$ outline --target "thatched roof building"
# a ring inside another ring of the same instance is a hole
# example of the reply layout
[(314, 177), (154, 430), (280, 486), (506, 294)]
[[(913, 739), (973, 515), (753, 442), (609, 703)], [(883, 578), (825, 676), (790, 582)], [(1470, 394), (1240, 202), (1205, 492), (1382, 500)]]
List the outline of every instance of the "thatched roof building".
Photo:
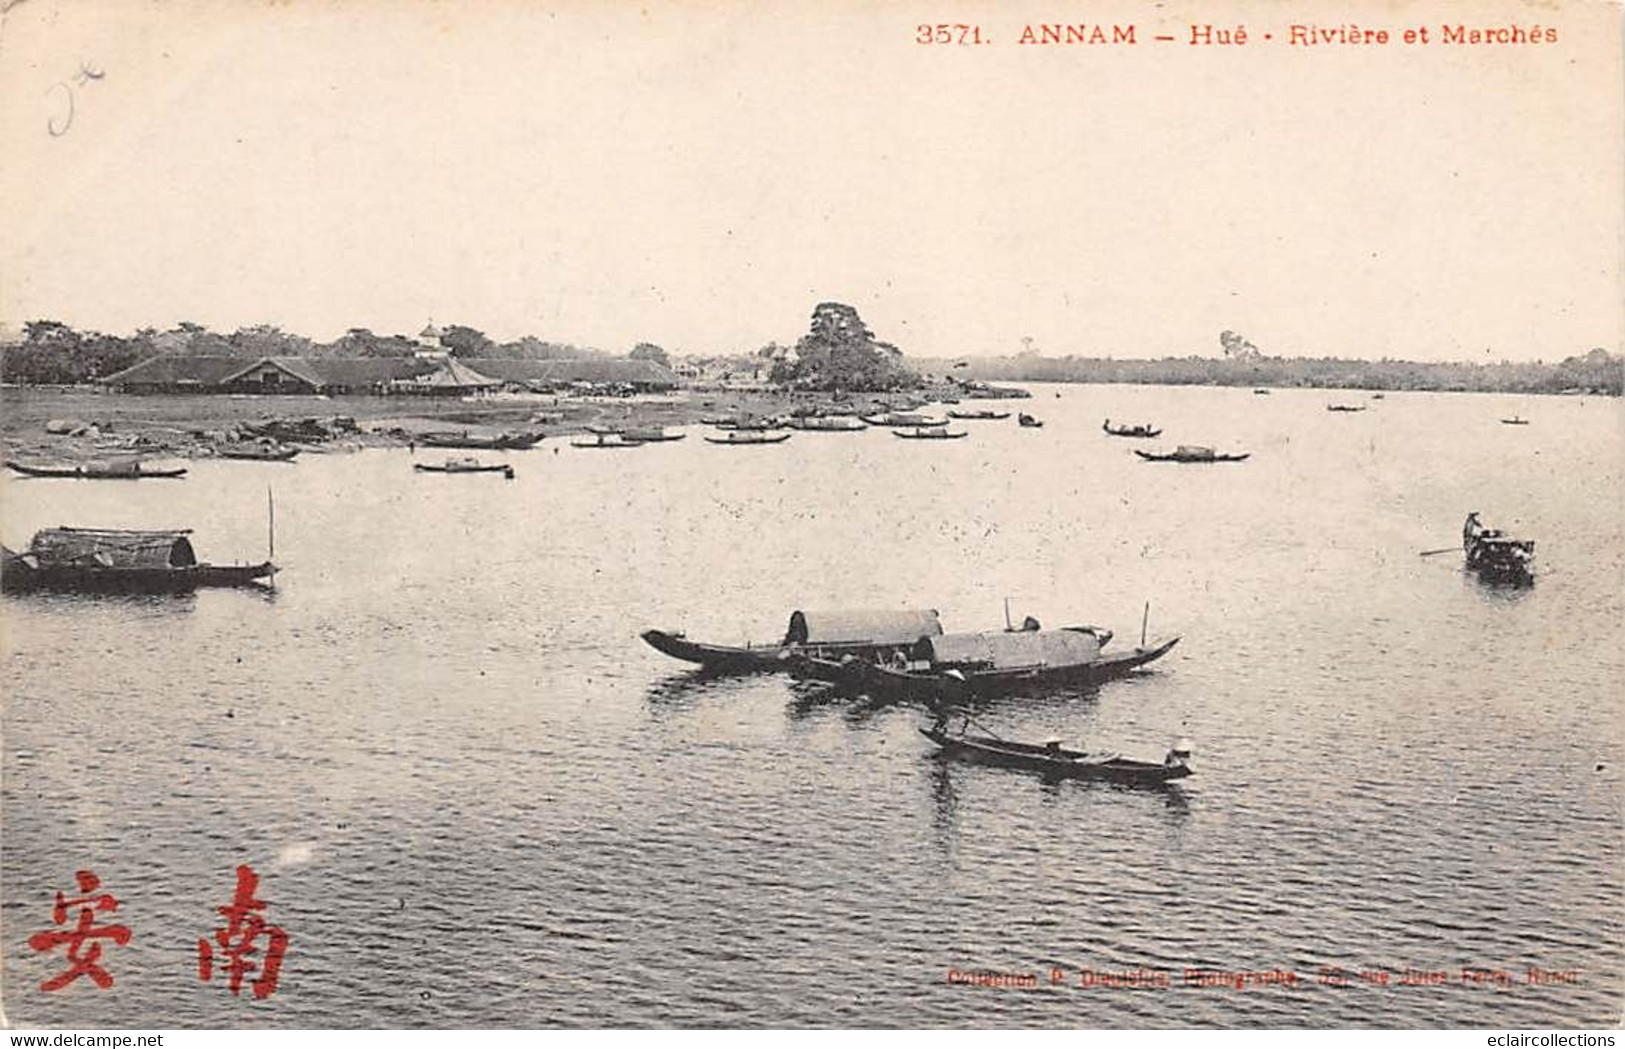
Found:
[(656, 362), (605, 357), (574, 360), (426, 357), (332, 358), (279, 356), (250, 359), (239, 357), (163, 355), (149, 359), (102, 379), (103, 384), (119, 391), (135, 393), (185, 392), (285, 394), (422, 392), (456, 394), (507, 385), (556, 390), (579, 384), (627, 387), (638, 390), (665, 390), (678, 386), (676, 375)]

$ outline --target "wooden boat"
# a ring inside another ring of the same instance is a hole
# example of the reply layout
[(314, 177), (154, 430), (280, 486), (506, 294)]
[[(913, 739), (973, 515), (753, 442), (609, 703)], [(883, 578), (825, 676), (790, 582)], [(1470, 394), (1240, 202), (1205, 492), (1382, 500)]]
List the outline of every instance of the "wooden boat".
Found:
[(1172, 453), (1154, 453), (1134, 448), (1134, 453), (1144, 460), (1158, 462), (1202, 463), (1233, 462), (1245, 461), (1251, 453), (1227, 454), (1216, 453), (1211, 447), (1180, 445)]
[(760, 431), (733, 430), (727, 432), (722, 436), (705, 435), (705, 441), (721, 445), (756, 445), (779, 444), (793, 436), (788, 432), (776, 434)]
[(878, 414), (862, 416), (862, 421), (872, 426), (898, 428), (938, 427), (946, 425), (946, 420), (912, 412), (887, 412)]
[(758, 417), (741, 415), (729, 417), (704, 417), (701, 422), (715, 427), (720, 430), (735, 431), (763, 431), (779, 428), (781, 420), (775, 417)]
[(138, 531), (60, 527), (36, 532), (27, 551), (20, 554), (0, 546), (0, 588), (11, 591), (55, 590), (97, 592), (175, 592), (207, 587), (259, 586), (258, 580), (272, 576), (276, 569), (270, 561), (250, 565), (226, 566), (199, 563), (189, 539), (189, 530)]
[(1362, 412), (1367, 410), (1367, 405), (1361, 405), (1331, 404), (1327, 406), (1327, 411), (1345, 413)]
[(1151, 424), (1144, 424), (1113, 427), (1107, 418), (1103, 423), (1103, 432), (1113, 436), (1133, 438), (1153, 438), (1159, 436), (1163, 431)]
[(923, 637), (905, 652), (884, 660), (866, 659), (845, 655), (838, 659), (806, 653), (791, 654), (793, 675), (841, 683), (875, 697), (933, 701), (969, 699), (1046, 686), (1094, 683), (1119, 676), (1162, 657), (1178, 643), (1179, 638), (1108, 655), (1102, 651), (1112, 638), (1111, 631), (1083, 625), (1052, 630), (1030, 629)]
[(459, 433), (447, 432), (431, 432), (420, 435), (415, 442), (426, 447), (489, 450), (522, 450), (531, 448), (545, 436), (539, 433), (503, 433), (491, 436), (476, 436), (464, 431)]
[(1191, 745), (1183, 738), (1175, 742), (1160, 763), (1126, 758), (1111, 752), (1089, 752), (1065, 749), (1056, 738), (1037, 744), (1012, 741), (993, 736), (968, 735), (969, 719), (957, 733), (949, 731), (946, 718), (939, 718), (933, 727), (918, 730), (940, 748), (939, 755), (1034, 771), (1058, 778), (1110, 780), (1133, 785), (1160, 785), (1190, 776)]
[(1376, 392), (1371, 395), (1371, 400), (1381, 400), (1385, 399), (1385, 394), (1381, 392)]
[(104, 461), (73, 464), (32, 465), (8, 459), (4, 464), (14, 471), (30, 477), (90, 479), (118, 479), (175, 478), (184, 476), (188, 472), (186, 467), (158, 469), (148, 468), (140, 460)]
[(606, 436), (618, 435), (638, 443), (655, 443), (677, 441), (684, 439), (687, 435), (680, 433), (669, 433), (662, 427), (643, 427), (590, 425), (585, 428), (590, 434)]
[(949, 410), (947, 414), (951, 418), (961, 420), (985, 420), (996, 421), (1008, 419), (1011, 413), (1007, 411), (1000, 412), (989, 409), (976, 409), (972, 410)]
[(454, 473), (473, 473), (496, 472), (502, 473), (508, 479), (514, 479), (515, 473), (511, 466), (505, 463), (495, 464), (485, 464), (474, 458), (448, 459), (442, 464), (413, 463), (415, 471), (453, 474)]
[(1271, 390), (1264, 388), (1256, 388), (1252, 391), (1254, 395), (1271, 395)]
[(1535, 542), (1513, 538), (1498, 530), (1484, 527), (1479, 521), (1477, 511), (1469, 514), (1463, 530), (1463, 544), (1467, 569), (1486, 581), (1522, 584), (1532, 582)]
[(922, 637), (943, 633), (936, 610), (870, 611), (797, 611), (792, 613), (784, 637), (778, 642), (766, 645), (724, 646), (691, 641), (683, 633), (648, 629), (640, 637), (666, 656), (702, 665), (707, 671), (735, 673), (784, 670), (793, 653), (818, 654), (838, 659), (847, 655), (870, 656), (877, 652), (899, 650), (915, 643)]
[(1018, 414), (1018, 426), (1025, 428), (1040, 428), (1044, 425), (1043, 421), (1031, 415), (1024, 413)]
[(789, 428), (804, 431), (827, 432), (856, 432), (868, 429), (868, 425), (860, 419), (852, 416), (828, 415), (830, 416), (805, 416), (792, 418), (786, 424)]
[(299, 454), (299, 449), (278, 444), (244, 444), (222, 446), (216, 449), (216, 453), (219, 457), (228, 459), (279, 462), (289, 462)]
[(1523, 426), (1529, 424), (1529, 420), (1516, 416), (1509, 418), (1501, 418), (1501, 423), (1508, 425), (1514, 425)]
[(893, 434), (900, 438), (915, 440), (949, 440), (962, 438), (968, 436), (968, 431), (948, 431), (944, 425), (937, 427), (923, 427), (905, 430), (892, 430)]
[(644, 442), (630, 438), (620, 433), (596, 433), (587, 439), (577, 439), (570, 442), (572, 446), (577, 448), (598, 449), (631, 448), (641, 447)]

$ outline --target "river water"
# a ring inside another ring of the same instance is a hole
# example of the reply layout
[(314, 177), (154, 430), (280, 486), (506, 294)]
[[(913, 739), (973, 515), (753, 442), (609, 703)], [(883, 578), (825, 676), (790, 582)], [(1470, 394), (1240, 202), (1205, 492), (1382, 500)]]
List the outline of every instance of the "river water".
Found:
[[(161, 598), (9, 597), (4, 600), (3, 929), (7, 1018), (37, 1027), (871, 1025), (1536, 1027), (1616, 1024), (1623, 990), (1625, 592), (1625, 432), (1619, 400), (1392, 393), (1361, 414), (1327, 414), (1323, 392), (1034, 386), (1042, 430), (975, 421), (961, 442), (902, 442), (886, 431), (800, 435), (776, 447), (719, 448), (699, 438), (627, 451), (580, 451), (559, 438), (507, 457), (518, 477), (414, 475), (404, 449), (302, 457), (293, 465), (200, 461), (181, 482), (0, 481), (4, 542), (16, 549), (42, 526), (190, 527), (205, 560), (260, 560), (266, 549), (266, 486), (275, 491), (277, 590)], [(841, 697), (773, 675), (705, 680), (637, 639), (651, 625), (725, 643), (776, 638), (792, 608), (935, 606), (951, 631), (1002, 627), (1005, 597), (1017, 616), (1106, 625), (1132, 645), (1148, 601), (1150, 634), (1184, 640), (1148, 672), (1095, 689), (993, 702), (979, 716), (1001, 736), (1065, 738), (1159, 760), (1174, 735), (1194, 741), (1196, 774), (1174, 790), (1133, 790), (932, 759), (921, 710)], [(259, 871), (266, 918), (291, 937), (279, 987), (262, 1001), (198, 979), (195, 944), (219, 925), (240, 862)], [(104, 950), (113, 988), (37, 989), (67, 963), (28, 946), (79, 869), (94, 869), (134, 939)], [(1466, 510), (1539, 542), (1540, 579), (1529, 590), (1491, 590), (1462, 573), (1459, 554), (1417, 555), (1456, 543)], [(1146, 464), (1099, 428), (1104, 417), (1163, 424), (1163, 439), (1251, 451), (1245, 464)], [(1193, 969), (1294, 973), (1296, 985), (1191, 985)], [(1039, 974), (1039, 987), (963, 985), (949, 973)], [(1085, 986), (1085, 974), (1127, 974), (1146, 986)], [(1400, 986), (1405, 970), (1446, 973), (1444, 984)], [(1530, 968), (1572, 974), (1531, 985)]]

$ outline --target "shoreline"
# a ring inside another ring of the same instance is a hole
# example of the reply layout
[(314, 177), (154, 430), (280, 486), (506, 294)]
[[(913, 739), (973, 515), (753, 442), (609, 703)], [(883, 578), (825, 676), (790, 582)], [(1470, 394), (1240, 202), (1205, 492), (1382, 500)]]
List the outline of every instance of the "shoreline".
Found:
[[(329, 439), (283, 442), (303, 450), (340, 451), (372, 447), (405, 447), (425, 431), (465, 430), (476, 435), (509, 432), (540, 433), (546, 439), (587, 433), (590, 426), (667, 427), (694, 425), (713, 415), (777, 416), (799, 409), (834, 407), (865, 414), (908, 396), (916, 400), (930, 393), (862, 394), (838, 402), (830, 394), (760, 390), (682, 390), (673, 394), (620, 397), (541, 396), (468, 400), (356, 395), (349, 396), (174, 394), (126, 394), (74, 387), (6, 387), (0, 390), (0, 448), (6, 458), (49, 457), (80, 460), (128, 456), (192, 459), (214, 457), (217, 447), (243, 438), (241, 429), (274, 421), (353, 420), (356, 430), (335, 427)], [(71, 423), (67, 433), (48, 433), (47, 424)]]
[[(127, 394), (90, 387), (5, 386), (0, 387), (0, 454), (7, 458), (50, 458), (74, 460), (126, 457), (197, 459), (216, 456), (219, 445), (256, 438), (241, 429), (280, 420), (291, 422), (353, 420), (356, 430), (337, 429), (325, 439), (288, 439), (282, 443), (315, 453), (406, 446), (425, 431), (463, 430), (479, 435), (513, 432), (539, 433), (545, 438), (573, 437), (599, 425), (645, 428), (695, 425), (714, 415), (781, 416), (798, 410), (817, 409), (863, 414), (903, 405), (938, 404), (960, 392), (943, 386), (892, 393), (851, 394), (840, 400), (829, 393), (767, 389), (683, 389), (670, 393), (631, 396), (501, 395), (471, 399), (371, 395)], [(1497, 396), (1572, 397), (1576, 394), (1516, 394), (1491, 391), (1419, 391), (1280, 386), (1268, 390), (1367, 396), (1376, 393), (1485, 393)], [(1210, 384), (1043, 383), (1064, 386), (1177, 385), (1214, 390)], [(87, 426), (82, 433), (49, 433), (46, 424), (65, 422)], [(1585, 393), (1581, 397), (1608, 397), (1612, 394)]]

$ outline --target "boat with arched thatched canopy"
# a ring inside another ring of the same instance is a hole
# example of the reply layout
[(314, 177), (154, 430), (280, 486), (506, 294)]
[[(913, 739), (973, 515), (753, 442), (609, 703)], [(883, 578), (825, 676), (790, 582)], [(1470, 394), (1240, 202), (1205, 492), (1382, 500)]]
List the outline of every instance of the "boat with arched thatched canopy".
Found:
[(272, 576), (276, 569), (269, 560), (256, 564), (224, 566), (199, 562), (186, 530), (140, 531), (63, 527), (36, 532), (27, 550), (20, 554), (0, 546), (0, 586), (7, 591), (54, 590), (105, 592), (176, 592), (200, 588), (258, 585), (258, 581)]

